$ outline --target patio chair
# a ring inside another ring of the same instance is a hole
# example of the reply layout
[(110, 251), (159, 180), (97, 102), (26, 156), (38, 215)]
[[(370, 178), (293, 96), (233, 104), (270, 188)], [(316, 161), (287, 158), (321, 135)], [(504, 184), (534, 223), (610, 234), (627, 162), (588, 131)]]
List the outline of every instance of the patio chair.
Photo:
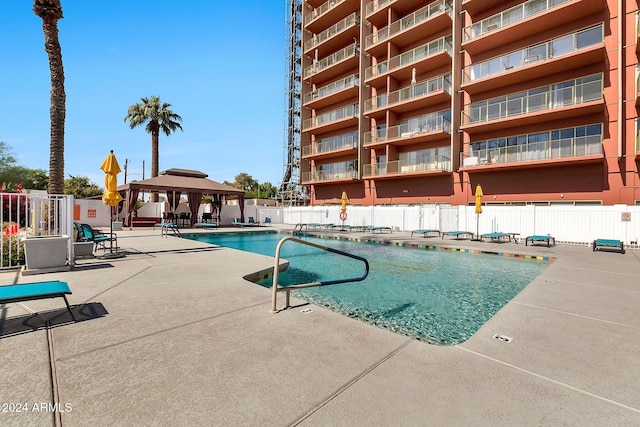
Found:
[(208, 223), (213, 221), (213, 215), (214, 214), (205, 212), (205, 213), (202, 214), (201, 223)]
[(104, 233), (100, 231), (94, 229), (88, 224), (74, 222), (74, 226), (76, 227), (77, 231), (77, 241), (89, 241), (94, 243), (95, 249), (101, 248), (105, 251), (107, 249), (106, 242), (110, 242), (115, 243), (115, 247), (118, 248), (117, 241), (117, 235), (114, 233)]
[(270, 225), (272, 222), (272, 218), (270, 216), (266, 216), (268, 217), (265, 217), (264, 223)]

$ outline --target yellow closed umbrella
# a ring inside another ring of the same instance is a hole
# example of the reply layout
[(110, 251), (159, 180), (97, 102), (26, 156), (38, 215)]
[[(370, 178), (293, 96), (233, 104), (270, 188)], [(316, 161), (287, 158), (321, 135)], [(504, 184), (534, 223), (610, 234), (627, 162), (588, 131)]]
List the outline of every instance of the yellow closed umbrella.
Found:
[(475, 195), (475, 211), (477, 218), (477, 223), (476, 238), (471, 240), (481, 241), (483, 241), (482, 240), (479, 234), (479, 216), (482, 212), (482, 200), (483, 192), (481, 187), (479, 184), (476, 186)]
[(119, 202), (123, 200), (123, 198), (117, 190), (117, 174), (121, 172), (120, 167), (112, 149), (109, 154), (100, 167), (105, 173), (105, 185), (106, 189), (102, 196), (102, 200), (106, 205), (111, 207), (110, 216), (110, 249), (111, 257), (120, 257), (124, 255), (120, 254), (113, 254), (113, 207), (117, 206)]
[(117, 174), (121, 172), (120, 167), (112, 149), (110, 153), (103, 162), (100, 168), (105, 172), (105, 187), (106, 189), (102, 197), (103, 202), (108, 206), (117, 206), (119, 202), (123, 200), (123, 198), (117, 190)]
[(347, 194), (344, 190), (342, 193), (341, 204), (340, 215), (340, 219), (342, 222), (342, 226), (341, 231), (345, 231), (344, 228), (344, 222), (347, 218), (347, 214), (346, 212), (347, 208), (347, 204), (348, 198)]
[(475, 191), (475, 213), (477, 214), (481, 214), (482, 212), (482, 198), (483, 194), (481, 186), (478, 184)]

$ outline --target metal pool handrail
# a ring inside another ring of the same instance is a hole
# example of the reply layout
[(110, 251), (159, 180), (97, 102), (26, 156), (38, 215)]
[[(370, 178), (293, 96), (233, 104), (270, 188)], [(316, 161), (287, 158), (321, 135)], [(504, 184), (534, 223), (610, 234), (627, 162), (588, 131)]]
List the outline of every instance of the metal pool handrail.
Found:
[[(293, 237), (286, 237), (281, 239), (276, 248), (275, 255), (275, 263), (273, 276), (272, 293), (272, 307), (269, 312), (273, 314), (279, 312), (276, 307), (277, 305), (277, 293), (282, 291), (286, 292), (286, 301), (284, 309), (290, 308), (290, 291), (293, 289), (298, 289), (331, 285), (352, 282), (362, 281), (368, 276), (369, 270), (369, 263), (365, 258), (325, 246), (306, 241)], [(282, 245), (287, 241), (291, 241), (313, 247), (333, 253), (344, 256), (364, 262), (365, 266), (365, 272), (363, 276), (355, 278), (341, 279), (308, 283), (306, 284), (293, 285), (282, 288), (278, 288), (278, 284), (280, 257), (280, 252)]]

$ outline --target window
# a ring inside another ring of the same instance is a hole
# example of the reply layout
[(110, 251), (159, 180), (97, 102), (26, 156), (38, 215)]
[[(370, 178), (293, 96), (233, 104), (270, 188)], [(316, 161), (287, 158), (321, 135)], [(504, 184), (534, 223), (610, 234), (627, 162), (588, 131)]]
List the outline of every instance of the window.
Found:
[(602, 24), (601, 24), (594, 27), (578, 32), (576, 38), (576, 44), (578, 49), (594, 45), (603, 42), (602, 28)]

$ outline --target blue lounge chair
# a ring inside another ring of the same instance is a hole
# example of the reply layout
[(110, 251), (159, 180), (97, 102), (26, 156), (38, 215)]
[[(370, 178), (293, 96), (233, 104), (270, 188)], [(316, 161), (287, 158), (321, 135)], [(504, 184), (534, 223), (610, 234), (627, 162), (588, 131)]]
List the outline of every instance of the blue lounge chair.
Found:
[(117, 235), (114, 233), (104, 233), (100, 231), (95, 230), (88, 224), (74, 222), (77, 232), (77, 241), (84, 242), (93, 242), (96, 249), (101, 248), (105, 251), (107, 248), (106, 243), (109, 242), (115, 244), (115, 248), (119, 247), (117, 246)]
[(72, 293), (67, 283), (59, 281), (50, 281), (48, 282), (40, 282), (24, 284), (19, 284), (0, 286), (0, 304), (51, 298), (62, 297), (74, 322), (76, 319), (67, 300), (66, 295)]
[(525, 244), (526, 247), (530, 241), (532, 245), (533, 246), (535, 242), (536, 243), (546, 243), (546, 246), (549, 247), (552, 245), (555, 246), (555, 238), (549, 235), (534, 235), (526, 237)]
[(482, 234), (480, 238), (489, 238), (493, 242), (503, 243), (507, 241), (510, 242), (512, 237), (511, 234), (507, 233), (497, 232), (495, 232), (491, 233)]
[(387, 231), (392, 234), (392, 230), (391, 227), (381, 226), (366, 226), (362, 228), (362, 232), (367, 231), (373, 233), (377, 231), (381, 233), (381, 235), (383, 231)]
[(472, 239), (474, 235), (474, 233), (473, 232), (463, 231), (448, 231), (442, 233), (442, 236), (448, 235), (455, 236), (456, 240), (460, 240), (461, 237), (464, 238), (466, 237)]
[(593, 252), (603, 250), (614, 251), (623, 254), (625, 253), (624, 245), (622, 241), (613, 239), (596, 239), (593, 243)]
[(421, 234), (424, 236), (422, 237), (427, 237), (430, 235), (434, 237), (440, 237), (442, 233), (438, 230), (432, 229), (420, 229), (418, 230), (414, 230), (410, 233), (412, 237), (414, 233), (417, 234)]

